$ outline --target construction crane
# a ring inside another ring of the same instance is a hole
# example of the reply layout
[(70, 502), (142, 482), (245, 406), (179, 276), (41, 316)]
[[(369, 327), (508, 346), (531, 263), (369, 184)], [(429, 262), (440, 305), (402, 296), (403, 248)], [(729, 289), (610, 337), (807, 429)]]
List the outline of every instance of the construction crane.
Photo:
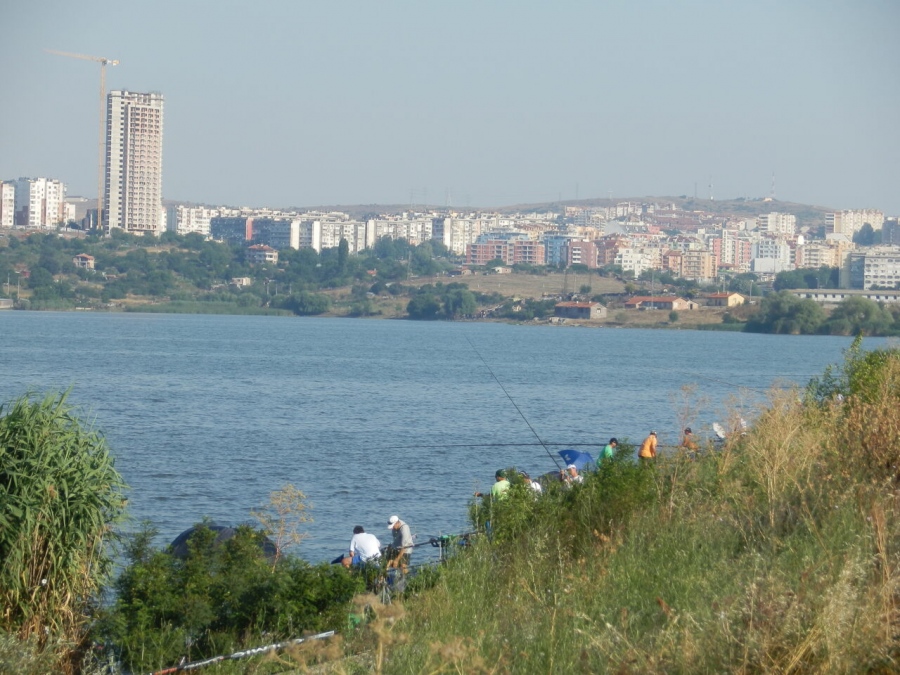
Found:
[(57, 55), (100, 63), (99, 129), (98, 140), (98, 165), (97, 172), (98, 186), (97, 215), (95, 226), (98, 229), (102, 228), (102, 218), (104, 203), (104, 183), (103, 179), (104, 149), (104, 141), (105, 131), (104, 127), (106, 107), (105, 100), (106, 93), (105, 86), (107, 65), (115, 66), (119, 64), (118, 60), (46, 49), (45, 52)]

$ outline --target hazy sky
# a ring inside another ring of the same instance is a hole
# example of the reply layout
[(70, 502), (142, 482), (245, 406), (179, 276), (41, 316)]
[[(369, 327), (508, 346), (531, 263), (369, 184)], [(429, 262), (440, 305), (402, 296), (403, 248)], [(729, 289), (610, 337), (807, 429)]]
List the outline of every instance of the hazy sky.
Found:
[(70, 194), (96, 195), (99, 65), (44, 53), (48, 48), (120, 59), (121, 65), (108, 69), (108, 87), (165, 94), (164, 197), (212, 204), (286, 206), (409, 202), (483, 207), (560, 199), (694, 194), (722, 198), (768, 196), (774, 171), (777, 198), (837, 208), (876, 208), (900, 214), (900, 3), (896, 0), (810, 1), (495, 1), (408, 2), (167, 0), (49, 0), (2, 3), (0, 177), (47, 176), (66, 181)]

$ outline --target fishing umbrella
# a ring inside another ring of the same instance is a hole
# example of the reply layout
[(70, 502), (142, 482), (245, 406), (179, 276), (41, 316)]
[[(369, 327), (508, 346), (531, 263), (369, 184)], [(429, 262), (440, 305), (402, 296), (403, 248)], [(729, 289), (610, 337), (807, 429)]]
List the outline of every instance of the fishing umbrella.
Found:
[(565, 449), (557, 452), (563, 459), (566, 465), (572, 464), (577, 468), (579, 472), (587, 468), (593, 468), (595, 464), (593, 457), (587, 452), (571, 449)]
[[(169, 550), (172, 555), (185, 560), (189, 553), (189, 539), (203, 526), (216, 534), (212, 545), (217, 548), (236, 534), (236, 529), (211, 523), (192, 527), (184, 531), (171, 542)], [(260, 548), (268, 560), (274, 560), (277, 550), (275, 543), (265, 536), (260, 542)]]

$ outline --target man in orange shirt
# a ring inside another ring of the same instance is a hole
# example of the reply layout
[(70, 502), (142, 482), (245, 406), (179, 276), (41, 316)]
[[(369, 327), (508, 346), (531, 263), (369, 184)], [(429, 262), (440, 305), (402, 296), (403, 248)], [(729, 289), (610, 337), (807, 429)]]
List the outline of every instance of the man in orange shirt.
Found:
[(656, 455), (657, 441), (657, 436), (655, 431), (651, 431), (649, 435), (642, 443), (638, 453), (638, 457), (645, 462), (649, 460), (655, 459)]

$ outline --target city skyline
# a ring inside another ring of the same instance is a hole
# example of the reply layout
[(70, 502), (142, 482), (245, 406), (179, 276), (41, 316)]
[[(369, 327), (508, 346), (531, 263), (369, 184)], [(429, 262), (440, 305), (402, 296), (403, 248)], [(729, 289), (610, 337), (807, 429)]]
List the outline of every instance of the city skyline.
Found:
[[(96, 66), (43, 53), (46, 48), (117, 58), (122, 63), (108, 73), (108, 88), (163, 92), (167, 108), (163, 197), (168, 200), (271, 207), (406, 203), (482, 207), (591, 198), (693, 194), (701, 198), (768, 197), (774, 188), (777, 199), (838, 209), (873, 208), (900, 214), (900, 129), (894, 120), (900, 101), (900, 46), (890, 33), (900, 14), (893, 2), (761, 4), (728, 7), (702, 2), (602, 7), (573, 2), (556, 6), (460, 3), (452, 9), (399, 3), (304, 7), (275, 1), (248, 16), (240, 4), (159, 2), (152, 13), (89, 2), (10, 7), (6, 14), (19, 29), (0, 49), (13, 104), (0, 109), (0, 173), (4, 176), (54, 176), (70, 185), (69, 194), (93, 197), (96, 161)], [(48, 10), (58, 21), (38, 20)]]

